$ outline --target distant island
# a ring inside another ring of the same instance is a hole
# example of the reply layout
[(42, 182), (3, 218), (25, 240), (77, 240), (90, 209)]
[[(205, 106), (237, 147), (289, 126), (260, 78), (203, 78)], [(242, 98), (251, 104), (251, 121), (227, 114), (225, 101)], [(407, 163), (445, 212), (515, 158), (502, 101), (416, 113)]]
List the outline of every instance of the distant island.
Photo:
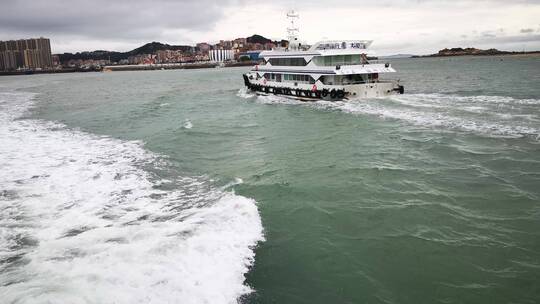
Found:
[(437, 54), (423, 55), (416, 55), (411, 57), (414, 58), (437, 57), (465, 56), (485, 56), (508, 55), (512, 55), (535, 54), (540, 54), (540, 51), (521, 52), (509, 51), (501, 51), (493, 48), (485, 50), (470, 47), (468, 48), (463, 48), (460, 47), (456, 48), (447, 48), (440, 50)]

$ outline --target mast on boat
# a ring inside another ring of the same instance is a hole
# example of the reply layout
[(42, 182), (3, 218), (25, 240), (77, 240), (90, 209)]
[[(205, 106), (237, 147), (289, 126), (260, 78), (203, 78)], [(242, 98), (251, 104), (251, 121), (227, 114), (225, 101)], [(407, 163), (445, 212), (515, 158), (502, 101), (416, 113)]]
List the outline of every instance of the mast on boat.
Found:
[(290, 10), (287, 14), (287, 17), (289, 21), (289, 25), (287, 28), (288, 39), (289, 43), (288, 46), (288, 50), (298, 50), (300, 46), (300, 43), (298, 39), (299, 28), (297, 27), (296, 23), (299, 18), (299, 14), (293, 9), (294, 10)]

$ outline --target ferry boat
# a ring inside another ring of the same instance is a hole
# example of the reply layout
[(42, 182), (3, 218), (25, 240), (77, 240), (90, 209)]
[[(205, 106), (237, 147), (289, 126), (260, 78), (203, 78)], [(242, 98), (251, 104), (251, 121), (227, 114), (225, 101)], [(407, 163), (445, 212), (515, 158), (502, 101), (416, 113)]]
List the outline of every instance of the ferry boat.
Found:
[(321, 41), (309, 47), (299, 41), (298, 36), (299, 29), (294, 25), (299, 16), (296, 11), (290, 11), (286, 14), (290, 21), (290, 25), (287, 29), (289, 42), (287, 47), (270, 51), (261, 52), (259, 56), (265, 61), (261, 64), (256, 65), (247, 73), (243, 75), (245, 85), (250, 90), (259, 94), (266, 95), (271, 94), (288, 96), (303, 100), (344, 100), (354, 98), (366, 98), (381, 97), (393, 94), (404, 94), (404, 88), (398, 81), (378, 79), (380, 74), (396, 72), (390, 63), (370, 63), (369, 59), (374, 54), (367, 49), (373, 41), (367, 40), (341, 40)]

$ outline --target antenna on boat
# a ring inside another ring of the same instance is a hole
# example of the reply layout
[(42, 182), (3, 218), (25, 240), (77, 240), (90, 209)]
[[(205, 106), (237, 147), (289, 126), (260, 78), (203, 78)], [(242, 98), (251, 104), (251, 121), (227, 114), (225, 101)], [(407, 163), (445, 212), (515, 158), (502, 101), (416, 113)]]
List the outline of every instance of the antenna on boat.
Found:
[(299, 18), (299, 14), (293, 9), (287, 12), (287, 17), (290, 23), (287, 29), (289, 44), (288, 48), (290, 49), (294, 49), (295, 50), (299, 48), (299, 44), (298, 35), (299, 29), (295, 23)]

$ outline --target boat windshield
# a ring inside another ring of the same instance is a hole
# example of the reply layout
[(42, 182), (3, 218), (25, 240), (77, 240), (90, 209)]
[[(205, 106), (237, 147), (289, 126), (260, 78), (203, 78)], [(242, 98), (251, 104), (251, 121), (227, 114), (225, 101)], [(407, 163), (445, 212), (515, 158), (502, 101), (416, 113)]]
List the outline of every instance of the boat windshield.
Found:
[(321, 81), (326, 85), (342, 85), (359, 84), (379, 82), (379, 73), (373, 73), (371, 74), (363, 74), (341, 75), (329, 75), (321, 77)]
[(326, 66), (349, 65), (353, 65), (368, 64), (367, 57), (363, 54), (361, 55), (346, 55), (324, 56), (314, 57), (313, 62), (318, 66)]

